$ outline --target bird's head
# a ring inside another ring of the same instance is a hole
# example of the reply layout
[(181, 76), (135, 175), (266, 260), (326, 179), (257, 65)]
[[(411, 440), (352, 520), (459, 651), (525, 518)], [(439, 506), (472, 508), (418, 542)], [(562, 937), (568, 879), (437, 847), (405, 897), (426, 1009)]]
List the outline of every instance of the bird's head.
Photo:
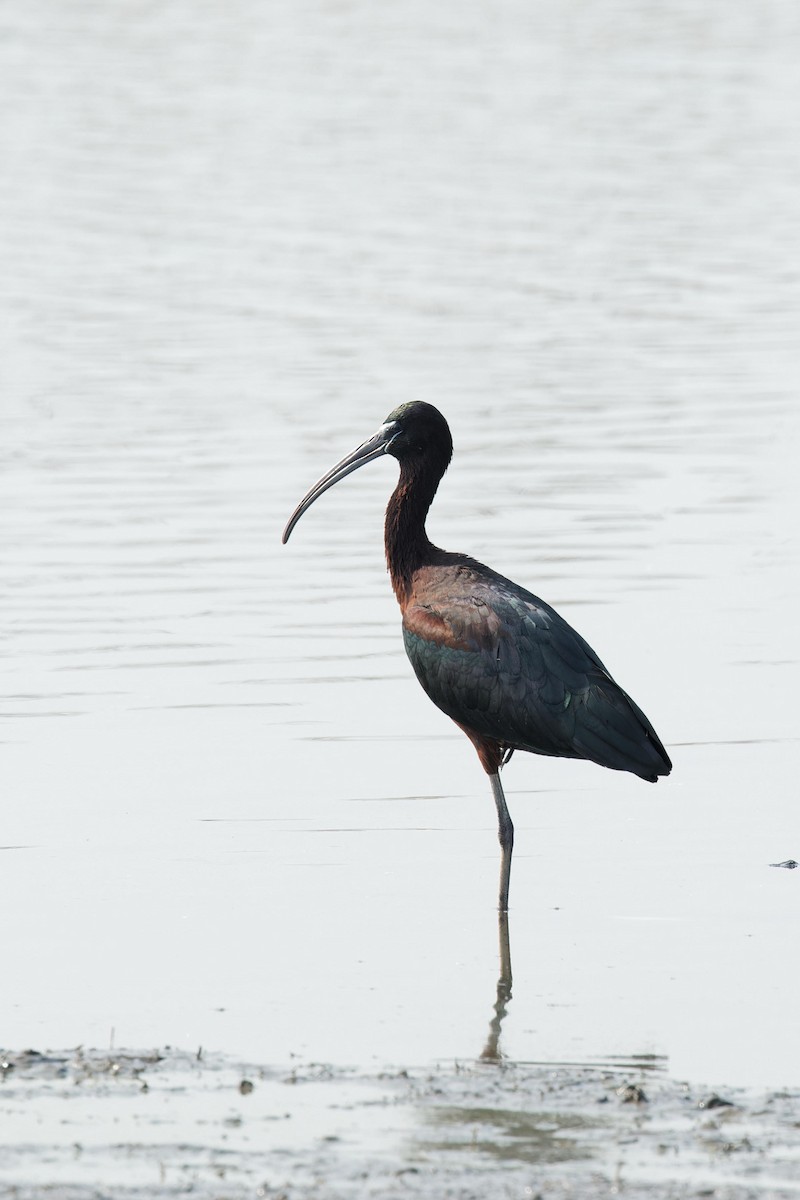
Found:
[(390, 439), (386, 451), (400, 461), (422, 458), (434, 458), (444, 464), (442, 470), (446, 469), (452, 455), (452, 440), (448, 424), (437, 408), (423, 401), (413, 401), (400, 406), (387, 416), (382, 427), (391, 431)]
[(317, 481), (297, 507), (288, 521), (282, 537), (283, 544), (287, 542), (295, 525), (315, 500), (336, 483), (360, 467), (386, 454), (395, 457), (404, 469), (418, 474), (426, 469), (434, 474), (437, 482), (447, 468), (452, 455), (452, 440), (446, 420), (434, 406), (420, 401), (413, 401), (400, 406), (390, 413), (374, 435), (354, 450)]

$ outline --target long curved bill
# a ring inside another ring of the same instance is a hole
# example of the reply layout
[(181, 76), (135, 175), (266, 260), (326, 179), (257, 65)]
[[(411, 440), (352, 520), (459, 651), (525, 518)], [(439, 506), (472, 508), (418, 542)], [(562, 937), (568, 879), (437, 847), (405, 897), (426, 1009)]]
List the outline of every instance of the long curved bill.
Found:
[(388, 422), (379, 428), (375, 435), (363, 443), (343, 459), (316, 482), (293, 512), (283, 532), (282, 539), (283, 545), (287, 542), (297, 522), (318, 497), (342, 479), (362, 466), (378, 458), (387, 452), (398, 432), (396, 422)]

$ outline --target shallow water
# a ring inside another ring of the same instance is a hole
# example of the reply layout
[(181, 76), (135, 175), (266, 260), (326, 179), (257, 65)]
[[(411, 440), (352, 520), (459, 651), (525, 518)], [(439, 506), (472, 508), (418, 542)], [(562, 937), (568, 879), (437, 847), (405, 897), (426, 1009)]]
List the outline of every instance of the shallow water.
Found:
[(674, 775), (655, 787), (586, 765), (516, 755), (504, 778), (517, 833), (510, 922), (514, 980), (499, 1047), (512, 1061), (585, 1062), (656, 1053), (680, 1079), (798, 1086), (796, 935), (800, 873), (768, 866), (800, 855), (795, 787), (800, 408), (798, 404), (800, 17), (788, 0), (714, 7), (594, 4), (479, 7), (310, 3), (142, 6), (40, 3), (7, 8), (0, 52), (7, 186), (0, 190), (1, 466), (3, 976), (0, 1023), (7, 1046), (207, 1046), (264, 1062), (314, 1059), (367, 1067), (479, 1056), (489, 1034), (498, 977), (495, 819), (485, 780), (467, 741), (421, 694), (406, 661), (381, 554), (382, 508), (395, 474), (383, 461), (323, 497), (283, 549), (279, 531), (310, 483), (408, 397), (435, 401), (451, 422), (457, 453), (429, 522), (433, 540), (483, 559), (560, 607), (650, 716), (674, 757)]

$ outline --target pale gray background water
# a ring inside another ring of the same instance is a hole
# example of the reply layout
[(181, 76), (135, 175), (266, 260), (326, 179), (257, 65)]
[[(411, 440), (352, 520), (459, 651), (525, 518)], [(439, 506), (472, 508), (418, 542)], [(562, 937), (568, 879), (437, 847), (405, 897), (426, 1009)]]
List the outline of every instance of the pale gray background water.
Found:
[(767, 866), (800, 853), (797, 789), (800, 391), (800, 11), (792, 0), (648, 3), (366, 4), (324, 0), (148, 5), (11, 0), (0, 28), (0, 580), (2, 611), (2, 1042), (7, 1045), (203, 1045), (276, 1063), (293, 1055), (366, 1066), (478, 1055), (486, 1037), (497, 977), (495, 819), (485, 780), (467, 740), (423, 697), (406, 662), (381, 550), (382, 509), (396, 472), (387, 460), (326, 495), (281, 549), (281, 526), (310, 483), (407, 398), (436, 402), (452, 424), (457, 453), (429, 523), (434, 540), (484, 559), (561, 607), (647, 711), (674, 756), (675, 774), (655, 787), (586, 765), (516, 756), (505, 776), (517, 837), (511, 920), (515, 986), (501, 1045), (515, 1059), (586, 1061), (605, 1055), (661, 1054), (679, 1077), (798, 1085), (798, 873)]

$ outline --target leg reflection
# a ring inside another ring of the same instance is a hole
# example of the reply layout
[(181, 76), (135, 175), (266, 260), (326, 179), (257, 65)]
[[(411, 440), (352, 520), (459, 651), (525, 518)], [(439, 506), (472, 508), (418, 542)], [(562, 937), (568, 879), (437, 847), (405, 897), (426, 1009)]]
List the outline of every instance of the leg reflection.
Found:
[(489, 1035), (480, 1057), (484, 1061), (498, 1063), (504, 1058), (499, 1045), (502, 1024), (511, 998), (512, 978), (508, 911), (500, 911), (498, 923), (499, 943), (500, 975), (498, 979), (494, 1015), (490, 1023)]

